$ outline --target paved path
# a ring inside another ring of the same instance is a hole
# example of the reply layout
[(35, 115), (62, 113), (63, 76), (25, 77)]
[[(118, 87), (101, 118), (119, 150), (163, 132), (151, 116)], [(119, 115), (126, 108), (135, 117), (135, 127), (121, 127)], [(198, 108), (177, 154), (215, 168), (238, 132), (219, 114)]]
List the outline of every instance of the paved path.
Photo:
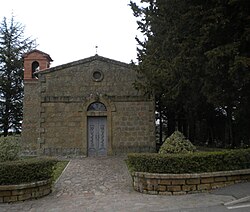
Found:
[(176, 196), (161, 196), (141, 194), (132, 189), (132, 181), (122, 157), (106, 157), (102, 158), (87, 158), (71, 160), (67, 168), (57, 183), (56, 183), (54, 191), (49, 195), (40, 199), (10, 204), (0, 204), (0, 212), (52, 212), (93, 212), (106, 211), (110, 212), (115, 211), (123, 212), (138, 211), (186, 211), (192, 208), (202, 208), (217, 206), (236, 199), (231, 195), (221, 195), (210, 193), (204, 193)]

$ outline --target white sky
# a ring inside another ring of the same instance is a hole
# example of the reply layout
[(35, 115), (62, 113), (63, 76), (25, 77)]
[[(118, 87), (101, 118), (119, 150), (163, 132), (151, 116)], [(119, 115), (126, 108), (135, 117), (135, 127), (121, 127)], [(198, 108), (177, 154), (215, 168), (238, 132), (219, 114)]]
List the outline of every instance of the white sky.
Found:
[[(95, 55), (96, 51), (95, 46), (98, 45), (98, 54), (105, 57), (128, 63), (132, 60), (136, 61), (136, 45), (135, 36), (140, 34), (137, 30), (136, 20), (130, 7), (128, 5), (130, 0), (44, 0), (40, 1), (32, 0), (0, 0), (0, 21), (2, 22), (4, 16), (10, 20), (12, 11), (15, 17), (15, 21), (20, 23), (25, 26), (25, 34), (37, 40), (38, 45), (37, 49), (49, 54), (54, 61), (51, 66), (59, 65)], [(138, 0), (133, 1), (140, 2)]]

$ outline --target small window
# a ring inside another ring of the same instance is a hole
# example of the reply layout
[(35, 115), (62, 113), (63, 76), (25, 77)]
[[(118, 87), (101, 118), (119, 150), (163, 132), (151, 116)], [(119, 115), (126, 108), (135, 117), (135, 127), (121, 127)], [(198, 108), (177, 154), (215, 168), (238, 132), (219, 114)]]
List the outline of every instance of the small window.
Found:
[(35, 74), (36, 71), (39, 71), (39, 63), (36, 61), (35, 60), (32, 64), (32, 78), (37, 78), (37, 76)]
[(107, 111), (106, 107), (103, 103), (99, 102), (95, 102), (91, 104), (90, 104), (87, 110), (90, 111)]
[(93, 72), (92, 75), (92, 79), (97, 82), (102, 81), (103, 77), (104, 77), (102, 72), (99, 70), (97, 70)]

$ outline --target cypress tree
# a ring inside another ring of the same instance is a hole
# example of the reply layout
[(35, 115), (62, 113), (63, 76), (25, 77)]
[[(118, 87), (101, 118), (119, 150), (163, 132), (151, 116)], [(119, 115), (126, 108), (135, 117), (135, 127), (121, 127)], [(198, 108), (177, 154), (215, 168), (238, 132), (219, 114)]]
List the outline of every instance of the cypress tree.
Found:
[(35, 46), (35, 40), (33, 40), (29, 37), (24, 37), (24, 27), (21, 23), (15, 22), (13, 14), (9, 22), (5, 16), (0, 25), (0, 133), (6, 137), (11, 130), (17, 133), (21, 132), (22, 112), (23, 88), (23, 67), (22, 54), (34, 48)]

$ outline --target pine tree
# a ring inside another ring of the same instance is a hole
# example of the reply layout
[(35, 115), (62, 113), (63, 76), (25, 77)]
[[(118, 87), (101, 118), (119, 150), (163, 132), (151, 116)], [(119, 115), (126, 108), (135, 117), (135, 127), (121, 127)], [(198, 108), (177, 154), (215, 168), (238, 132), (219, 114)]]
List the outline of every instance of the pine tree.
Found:
[(168, 125), (167, 133), (168, 137), (177, 128), (192, 137), (195, 133), (190, 133), (195, 129), (187, 126), (187, 122), (193, 126), (199, 109), (205, 105), (204, 95), (200, 93), (202, 82), (202, 68), (204, 61), (204, 57), (201, 57), (201, 50), (197, 44), (196, 39), (199, 32), (200, 25), (199, 23), (200, 17), (198, 12), (200, 8), (194, 6), (191, 11), (189, 7), (190, 2), (171, 0), (152, 0), (147, 2), (146, 6), (140, 7), (131, 1), (131, 5), (135, 15), (138, 19), (138, 27), (145, 36), (145, 41), (141, 41), (137, 39), (139, 45), (138, 52), (139, 65), (138, 70), (147, 80), (147, 84), (140, 84), (137, 86), (147, 92), (154, 92), (156, 100), (156, 107), (159, 117), (166, 117)]
[[(139, 67), (137, 71), (147, 79), (147, 83), (137, 82), (138, 88), (155, 94), (157, 112), (167, 118), (166, 122), (171, 125), (172, 130), (176, 128), (181, 131), (193, 141), (197, 138), (203, 137), (202, 142), (219, 140), (223, 140), (224, 145), (236, 145), (235, 138), (241, 139), (240, 132), (244, 132), (244, 139), (250, 143), (249, 131), (250, 123), (245, 117), (250, 117), (247, 106), (249, 101), (250, 72), (249, 67), (249, 31), (250, 5), (249, 1), (241, 0), (189, 0), (185, 1), (171, 0), (141, 0), (144, 4), (140, 7), (134, 2), (129, 3), (138, 21), (138, 27), (145, 36), (145, 41), (137, 40), (139, 45), (138, 52)], [(207, 134), (202, 137), (201, 134)]]
[(22, 115), (23, 85), (23, 66), (22, 55), (35, 47), (35, 40), (32, 40), (30, 37), (26, 38), (24, 36), (24, 26), (14, 20), (13, 14), (9, 22), (5, 16), (0, 26), (0, 133), (7, 136), (10, 131), (14, 131), (19, 133), (21, 129)]

